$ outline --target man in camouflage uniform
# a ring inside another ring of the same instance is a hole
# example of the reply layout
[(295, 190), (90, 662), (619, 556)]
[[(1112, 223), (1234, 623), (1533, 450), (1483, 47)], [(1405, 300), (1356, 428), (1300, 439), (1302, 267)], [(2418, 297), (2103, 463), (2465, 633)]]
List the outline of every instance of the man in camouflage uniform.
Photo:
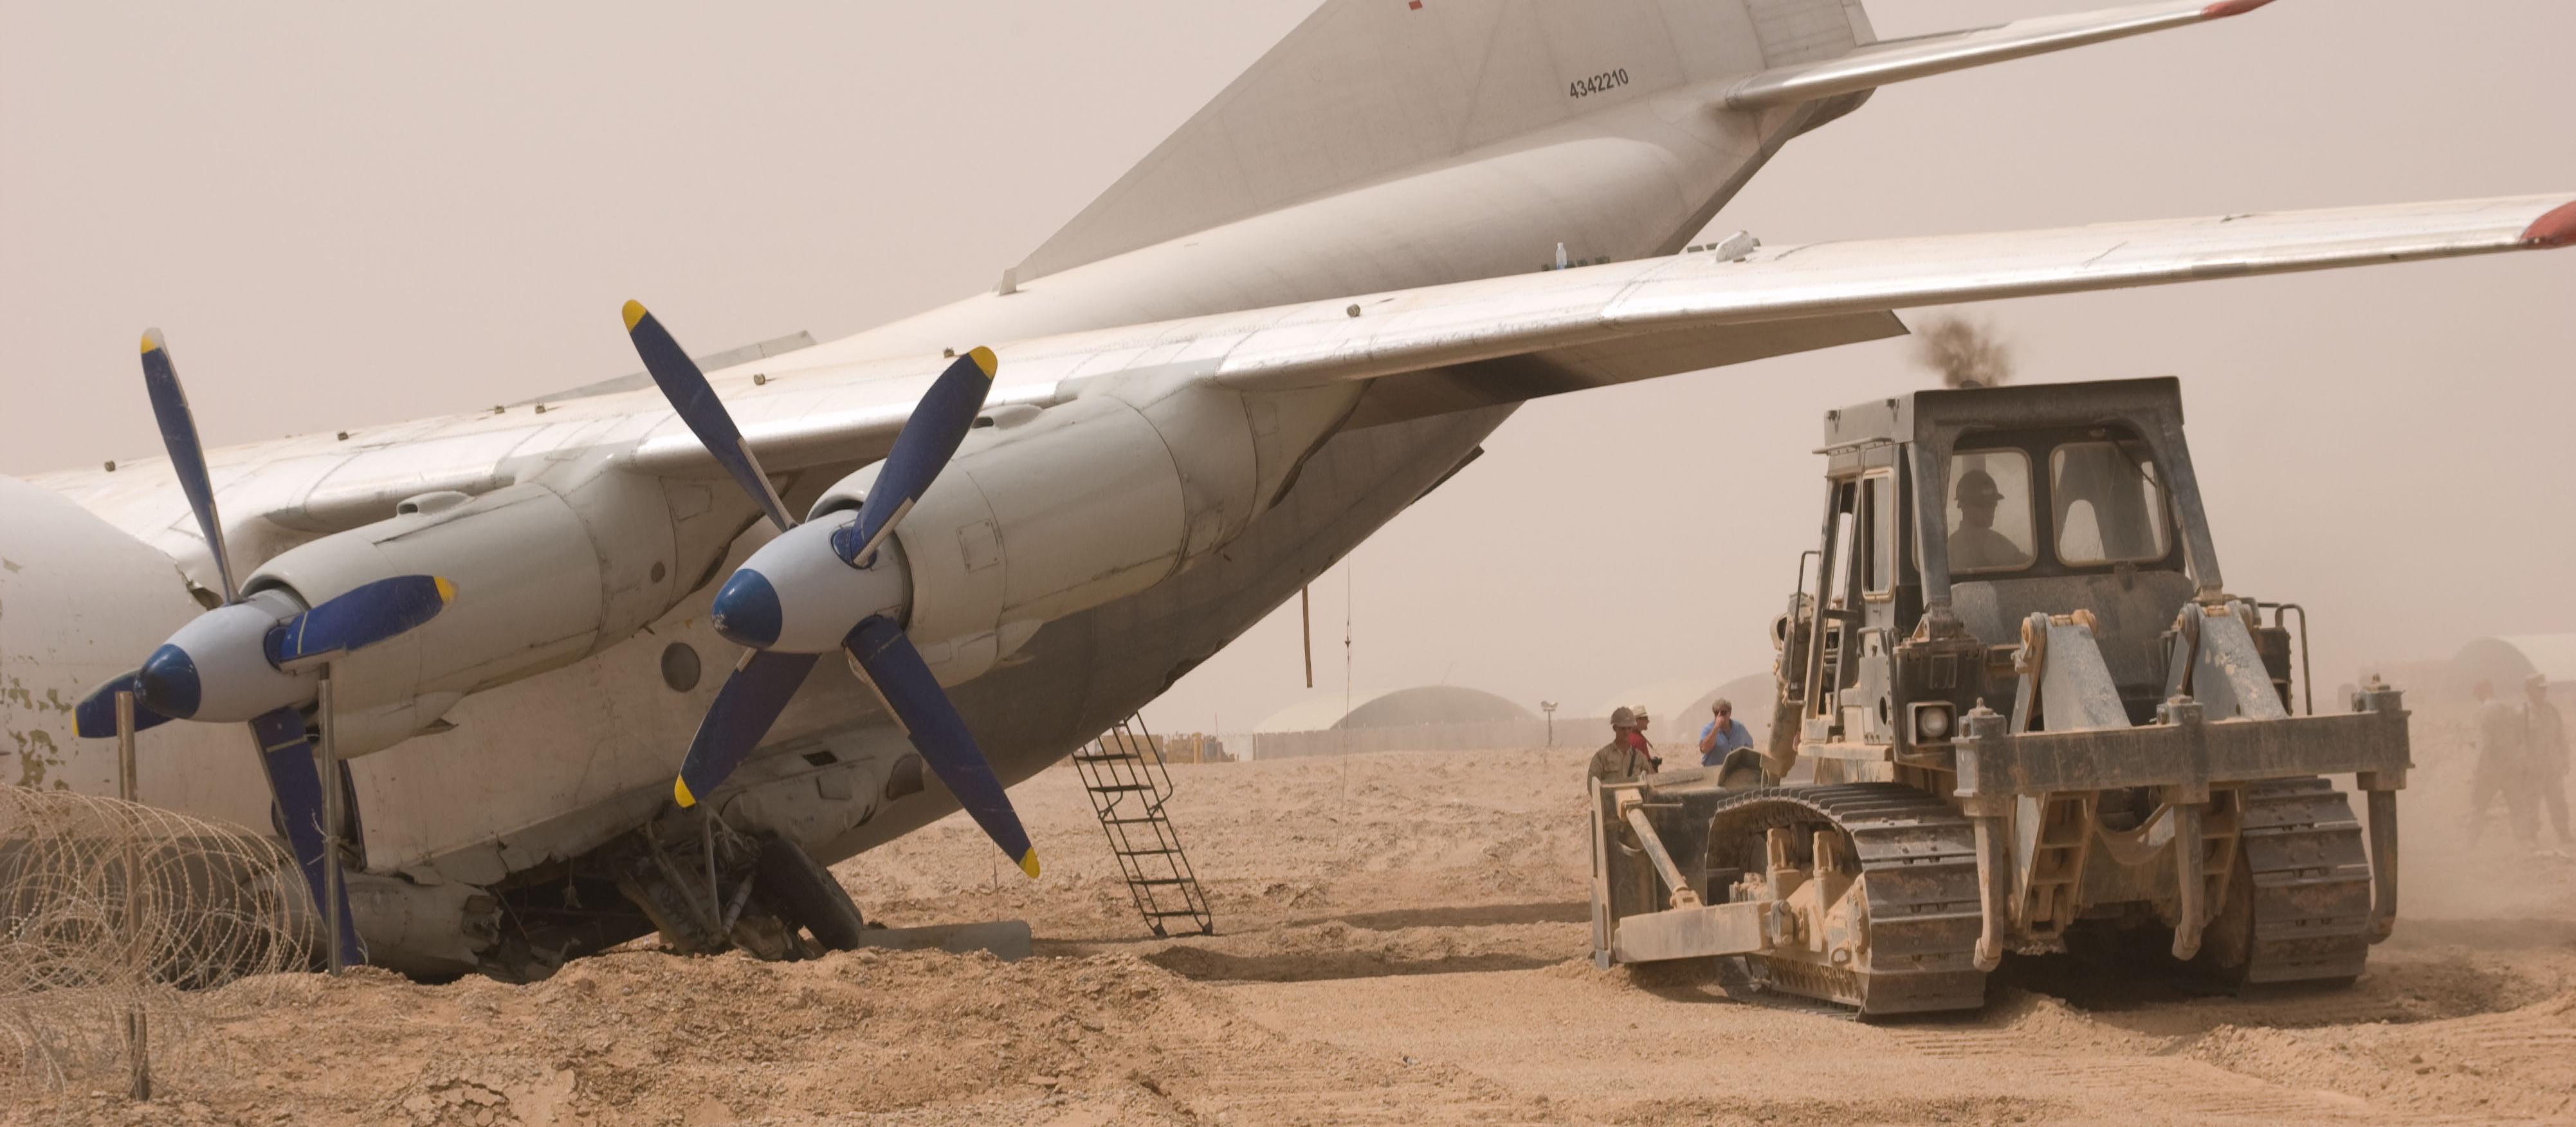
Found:
[[(2561, 846), (2576, 845), (2576, 838), (2571, 838), (2565, 781), (2570, 765), (2570, 754), (2562, 715), (2548, 699), (2546, 676), (2534, 675), (2526, 681), (2525, 739), (2529, 765), (2526, 778), (2535, 802), (2545, 809)], [(2532, 837), (2537, 838), (2537, 825), (2533, 826)]]
[(1587, 777), (1604, 784), (1620, 783), (1640, 778), (1659, 768), (1638, 726), (1634, 710), (1621, 706), (1613, 712), (1611, 719), (1613, 734), (1611, 741), (1595, 753), (1590, 762)]
[(2489, 813), (2497, 798), (2504, 799), (2517, 840), (2527, 848), (2536, 847), (2537, 836), (2526, 711), (2495, 699), (2492, 683), (2482, 680), (2475, 685), (2479, 752), (2472, 784), (2469, 836), (2473, 845), (2483, 836)]
[[(1598, 787), (1632, 781), (1651, 773), (1659, 768), (1641, 731), (1635, 709), (1623, 706), (1612, 711), (1613, 738), (1590, 758), (1587, 791), (1598, 802)], [(1610, 891), (1614, 911), (1621, 914), (1659, 910), (1666, 905), (1657, 900), (1656, 878), (1647, 864), (1631, 864), (1625, 884), (1613, 883)], [(1611, 833), (1605, 847), (1632, 857), (1640, 856), (1641, 847), (1633, 829), (1616, 818), (1607, 827)]]

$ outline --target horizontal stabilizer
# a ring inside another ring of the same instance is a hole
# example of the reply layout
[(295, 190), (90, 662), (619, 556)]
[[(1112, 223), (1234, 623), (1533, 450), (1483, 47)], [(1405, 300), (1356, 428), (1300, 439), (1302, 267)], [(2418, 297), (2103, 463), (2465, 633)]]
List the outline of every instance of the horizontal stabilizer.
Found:
[(1879, 86), (2233, 16), (2259, 8), (2271, 0), (2171, 1), (2087, 13), (2029, 19), (1977, 30), (1868, 45), (1844, 56), (1771, 69), (1749, 76), (1729, 89), (1722, 102), (1728, 109), (1758, 109), (1804, 102), (1871, 89)]

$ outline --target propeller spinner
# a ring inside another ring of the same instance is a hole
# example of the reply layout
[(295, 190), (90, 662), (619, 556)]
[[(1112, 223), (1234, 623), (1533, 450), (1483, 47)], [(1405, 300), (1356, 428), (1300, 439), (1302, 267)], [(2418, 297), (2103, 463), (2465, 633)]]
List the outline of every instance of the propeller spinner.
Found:
[(340, 655), (388, 640), (431, 620), (455, 597), (455, 586), (438, 576), (400, 576), (368, 583), (309, 608), (290, 592), (270, 588), (243, 595), (235, 581), (199, 436), (164, 338), (156, 328), (141, 337), (141, 360), (146, 387), (175, 474), (200, 527), (219, 574), (225, 603), (187, 623), (134, 670), (111, 679), (75, 706), (75, 731), (84, 738), (116, 736), (115, 697), (121, 691), (135, 694), (137, 730), (178, 719), (249, 724), (284, 827), (319, 908), (340, 915), (345, 961), (362, 961), (345, 894), (336, 906), (325, 903), (323, 800), (302, 710), (315, 703), (320, 665)]
[(748, 758), (822, 655), (840, 649), (931, 768), (994, 842), (1033, 878), (1040, 872), (1036, 854), (996, 775), (958, 712), (903, 629), (906, 584), (898, 563), (879, 549), (953, 456), (989, 395), (997, 362), (991, 350), (979, 347), (957, 358), (935, 381), (901, 429), (859, 511), (848, 520), (799, 524), (788, 512), (702, 372), (652, 314), (630, 300), (623, 316), (635, 348), (675, 411), (726, 471), (763, 509), (781, 532), (731, 576), (714, 599), (712, 616), (720, 635), (749, 648), (702, 721), (673, 790), (680, 806), (693, 806)]

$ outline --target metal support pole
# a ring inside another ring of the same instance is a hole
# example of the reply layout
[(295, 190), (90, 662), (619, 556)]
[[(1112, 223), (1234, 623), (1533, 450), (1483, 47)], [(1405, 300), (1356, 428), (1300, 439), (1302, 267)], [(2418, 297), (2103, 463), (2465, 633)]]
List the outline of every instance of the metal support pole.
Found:
[(2374, 885), (2369, 934), (2372, 944), (2387, 939), (2393, 934), (2397, 905), (2399, 856), (2396, 791), (2389, 789), (2368, 789), (2366, 793), (2367, 830)]
[[(133, 692), (120, 690), (114, 697), (119, 759), (119, 797), (126, 802), (138, 802), (139, 786), (136, 763), (136, 704)], [(151, 1097), (148, 1039), (148, 1017), (139, 1000), (124, 1016), (129, 1068), (129, 1098), (138, 1101), (149, 1101)], [(142, 965), (141, 950), (143, 923), (141, 916), (142, 876), (138, 845), (130, 836), (125, 844), (124, 903), (131, 960), (139, 976), (148, 973)]]
[(1973, 964), (1980, 971), (1992, 971), (2000, 965), (2004, 936), (2009, 928), (2008, 888), (2012, 871), (2008, 854), (2009, 838), (2003, 817), (1981, 815), (1972, 819), (1980, 892), (1981, 932), (1974, 949)]
[(1301, 635), (1303, 643), (1305, 686), (1309, 689), (1314, 687), (1312, 652), (1311, 625), (1310, 585), (1301, 587), (1300, 595), (1301, 617)]
[(2010, 793), (1988, 793), (1991, 754), (2002, 749), (2009, 721), (1980, 703), (1959, 720), (1960, 739), (1956, 751), (1958, 795), (1962, 800), (1962, 812), (1971, 818), (1978, 877), (1981, 929), (1973, 951), (1973, 966), (1983, 973), (1998, 968), (2012, 924), (2012, 841), (2006, 815), (2017, 807)]
[(341, 792), (336, 751), (333, 668), (329, 662), (321, 666), (317, 703), (322, 732), (315, 753), (322, 793), (323, 822), (324, 912), (329, 939), (328, 971), (337, 976), (346, 969), (344, 920), (339, 908), (343, 898), (343, 878), (341, 856)]
[[(711, 942), (720, 944), (729, 928), (724, 919), (723, 895), (718, 868), (713, 810), (710, 806), (701, 821), (704, 862), (708, 883), (708, 921), (712, 928)], [(997, 873), (995, 879), (996, 887), (998, 883)]]
[(1635, 831), (1642, 848), (1653, 868), (1669, 891), (1668, 906), (1672, 908), (1700, 907), (1701, 901), (1696, 892), (1682, 876), (1660, 837), (1656, 833), (1641, 807), (1627, 804), (1622, 812), (1626, 822)]
[(1586, 777), (1586, 785), (1591, 802), (1589, 815), (1592, 825), (1592, 929), (1595, 967), (1605, 969), (1614, 965), (1613, 944), (1613, 929), (1617, 914), (1609, 879), (1608, 853), (1615, 830), (1615, 817), (1612, 813), (1613, 796), (1605, 794), (1598, 779)]
[(120, 798), (128, 802), (138, 802), (139, 788), (136, 762), (136, 704), (134, 694), (129, 691), (119, 691), (114, 697), (118, 738)]
[(2171, 953), (2176, 960), (2188, 961), (2198, 953), (2207, 919), (2205, 907), (2205, 843), (2201, 805), (2182, 800), (2169, 806), (2174, 836), (2172, 841), (2177, 871), (2177, 909)]

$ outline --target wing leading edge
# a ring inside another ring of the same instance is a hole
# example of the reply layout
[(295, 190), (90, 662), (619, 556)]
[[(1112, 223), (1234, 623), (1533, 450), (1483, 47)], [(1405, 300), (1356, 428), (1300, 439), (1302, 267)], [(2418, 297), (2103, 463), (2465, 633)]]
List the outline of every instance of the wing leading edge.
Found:
[(1246, 331), (1209, 375), (1241, 389), (1286, 389), (1564, 350), (1615, 351), (1622, 340), (1648, 346), (1666, 334), (1961, 303), (2560, 247), (2576, 241), (2576, 204), (2569, 194), (2117, 224), (2025, 232), (1828, 243), (1765, 249), (1737, 262), (1699, 253), (1398, 292), (1273, 312), (1268, 326)]
[[(1740, 260), (1703, 253), (1512, 276), (1022, 341), (997, 347), (1004, 379), (990, 405), (1048, 406), (1074, 397), (1091, 381), (1150, 372), (1209, 380), (1242, 390), (1273, 391), (1431, 373), (1438, 379), (1402, 388), (1402, 418), (1662, 376), (1901, 333), (1890, 313), (1908, 308), (2562, 247), (2576, 242), (2576, 193), (2477, 200), (2111, 224), (2038, 231), (1825, 243), (1760, 249)], [(773, 470), (878, 453), (908, 412), (903, 406), (831, 407), (828, 389), (811, 407), (743, 419), (744, 437)], [(702, 447), (656, 436), (631, 455), (637, 469), (676, 476), (711, 475)]]

